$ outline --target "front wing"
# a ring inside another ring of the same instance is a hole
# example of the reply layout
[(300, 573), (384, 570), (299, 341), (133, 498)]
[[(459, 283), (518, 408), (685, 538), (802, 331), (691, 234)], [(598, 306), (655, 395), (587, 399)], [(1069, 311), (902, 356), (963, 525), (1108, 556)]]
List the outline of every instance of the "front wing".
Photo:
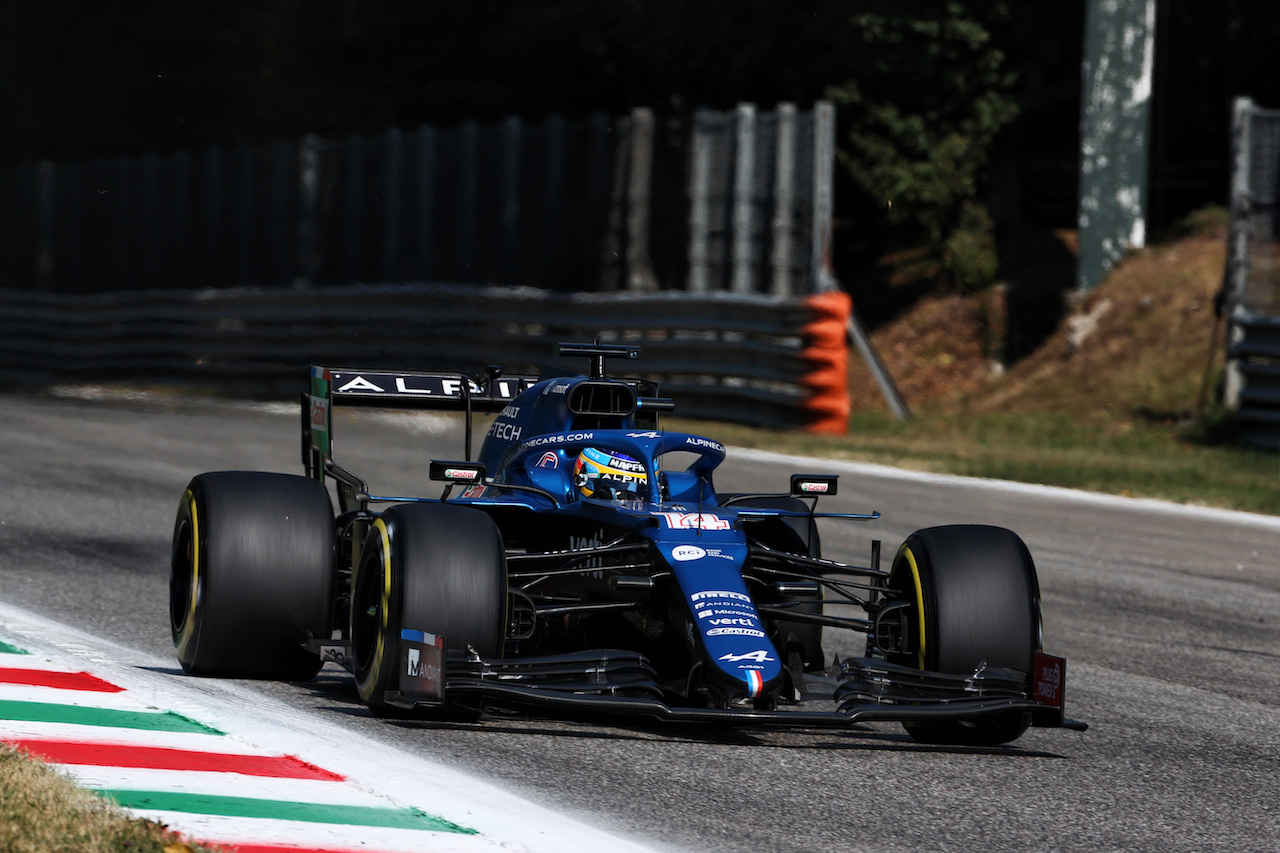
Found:
[[(387, 693), (386, 701), (405, 708), (438, 706), (446, 698), (481, 698), (503, 705), (637, 716), (675, 722), (700, 722), (742, 726), (754, 725), (847, 727), (861, 722), (963, 720), (1010, 712), (1028, 712), (1033, 726), (1086, 730), (1088, 724), (1065, 718), (1062, 704), (1065, 666), (1062, 659), (1038, 653), (1032, 675), (1006, 670), (980, 669), (969, 677), (926, 672), (867, 658), (845, 660), (828, 676), (808, 676), (800, 687), (800, 702), (777, 710), (680, 707), (667, 704), (651, 663), (641, 654), (620, 650), (598, 650), (556, 656), (489, 661), (452, 652), (445, 657), (443, 691), (422, 692), (420, 680), (402, 669), (400, 690)], [(413, 643), (408, 637), (401, 642), (406, 648)], [(812, 709), (824, 703), (830, 710)]]

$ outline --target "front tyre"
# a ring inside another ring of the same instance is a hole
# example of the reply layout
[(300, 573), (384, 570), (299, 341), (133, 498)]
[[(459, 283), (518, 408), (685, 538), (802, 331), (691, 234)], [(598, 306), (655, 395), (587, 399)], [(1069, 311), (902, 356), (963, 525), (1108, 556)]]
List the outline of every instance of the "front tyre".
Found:
[[(956, 525), (919, 530), (907, 538), (896, 555), (888, 582), (890, 597), (912, 602), (903, 615), (911, 647), (908, 653), (888, 656), (891, 662), (928, 671), (965, 675), (972, 674), (984, 661), (989, 668), (1005, 668), (1030, 673), (1034, 652), (1041, 648), (1041, 619), (1038, 581), (1032, 559), (1022, 539), (1007, 529), (976, 525)], [(994, 745), (1016, 740), (1029, 726), (1029, 715), (1023, 712), (1007, 712), (958, 721), (908, 722), (903, 725), (915, 740), (927, 743)]]
[[(402, 504), (386, 510), (370, 527), (352, 583), (351, 631), (354, 672), (359, 695), (376, 716), (400, 716), (403, 712), (385, 701), (386, 692), (399, 689), (399, 641), (402, 628), (425, 631), (446, 638), (447, 650), (474, 651), (483, 659), (496, 659), (502, 656), (506, 624), (507, 583), (504, 545), (498, 528), (489, 516), (475, 509), (444, 504)], [(472, 720), (483, 711), (478, 703), (447, 701), (441, 710), (417, 710), (413, 716)]]
[(198, 475), (191, 481), (180, 502), (175, 523), (171, 561), (170, 596), (171, 633), (179, 661), (186, 672), (197, 675), (302, 680), (313, 678), (322, 664), (320, 658), (301, 647), (307, 633), (319, 638), (328, 638), (336, 560), (332, 507), (328, 492), (321, 483), (304, 477), (260, 472), (217, 472)]

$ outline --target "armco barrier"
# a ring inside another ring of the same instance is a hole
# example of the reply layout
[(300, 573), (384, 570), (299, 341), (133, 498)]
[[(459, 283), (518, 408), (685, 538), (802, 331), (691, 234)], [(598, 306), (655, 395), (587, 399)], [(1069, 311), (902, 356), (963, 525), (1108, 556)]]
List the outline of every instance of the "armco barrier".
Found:
[(528, 288), (422, 285), (302, 289), (118, 292), (76, 296), (0, 290), (0, 384), (29, 387), (78, 382), (168, 383), (213, 387), (244, 396), (289, 396), (302, 387), (307, 364), (474, 371), (486, 364), (501, 364), (509, 371), (530, 371), (555, 360), (556, 341), (593, 340), (642, 346), (641, 361), (614, 367), (658, 380), (682, 415), (774, 427), (803, 427), (824, 432), (844, 431), (850, 404), (846, 388), (848, 296), (839, 292), (794, 299), (720, 293), (698, 296), (668, 293), (559, 294)]
[(1280, 449), (1280, 318), (1239, 312), (1230, 320), (1228, 345), (1225, 396), (1237, 411), (1239, 441), (1260, 448)]

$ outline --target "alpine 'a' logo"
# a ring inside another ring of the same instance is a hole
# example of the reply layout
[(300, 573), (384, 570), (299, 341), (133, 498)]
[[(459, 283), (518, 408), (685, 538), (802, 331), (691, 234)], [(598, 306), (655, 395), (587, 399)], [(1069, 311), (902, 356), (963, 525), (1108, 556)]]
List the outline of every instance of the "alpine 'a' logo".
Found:
[(357, 376), (337, 390), (341, 392), (360, 391), (365, 391), (384, 392), (384, 389), (363, 378), (362, 376)]

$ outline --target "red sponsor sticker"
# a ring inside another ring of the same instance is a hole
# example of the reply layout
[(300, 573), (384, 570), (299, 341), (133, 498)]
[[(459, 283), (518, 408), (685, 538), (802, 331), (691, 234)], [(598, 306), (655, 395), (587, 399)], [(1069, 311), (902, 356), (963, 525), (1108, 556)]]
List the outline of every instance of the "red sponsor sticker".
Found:
[(323, 430), (327, 429), (328, 417), (328, 401), (324, 398), (312, 396), (311, 399), (311, 424), (313, 429), (319, 430)]
[(1036, 651), (1033, 663), (1032, 682), (1033, 693), (1031, 698), (1037, 703), (1061, 709), (1063, 705), (1063, 693), (1065, 685), (1065, 660)]

